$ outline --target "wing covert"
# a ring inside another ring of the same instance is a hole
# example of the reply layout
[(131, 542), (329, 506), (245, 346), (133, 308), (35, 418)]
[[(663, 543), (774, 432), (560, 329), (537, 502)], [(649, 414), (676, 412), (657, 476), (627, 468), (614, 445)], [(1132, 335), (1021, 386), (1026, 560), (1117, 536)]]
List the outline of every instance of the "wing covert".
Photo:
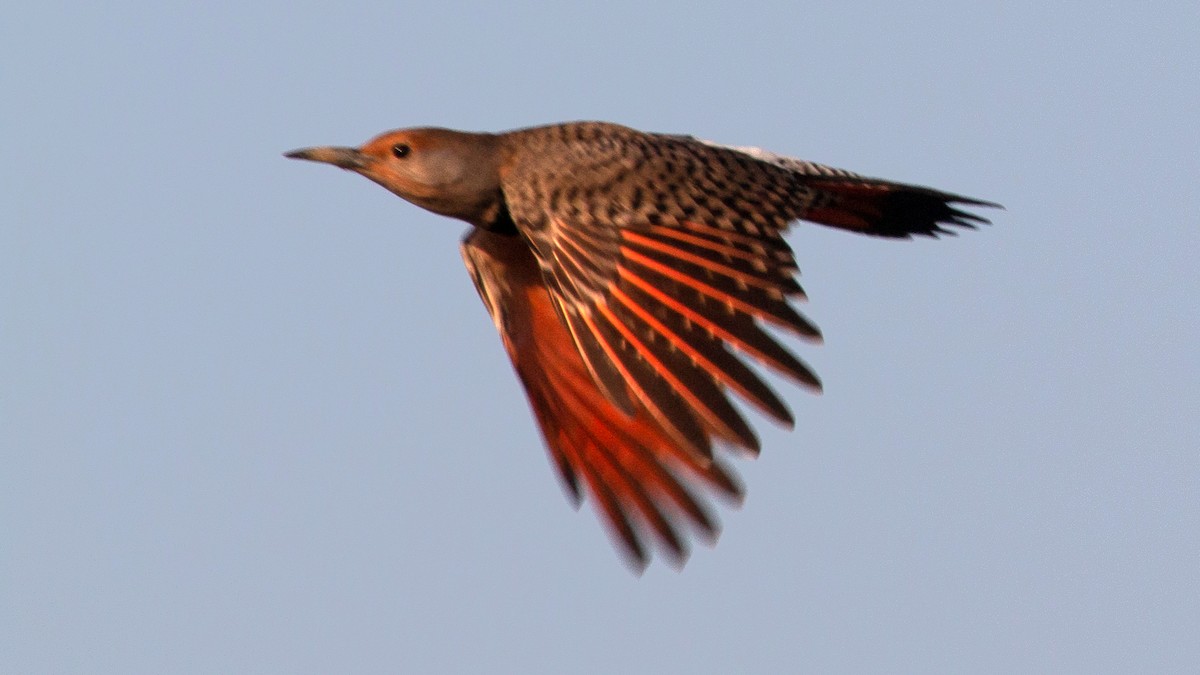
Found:
[(818, 390), (816, 375), (764, 330), (764, 322), (810, 339), (820, 339), (819, 331), (793, 308), (790, 301), (805, 297), (795, 278), (796, 261), (782, 234), (802, 205), (816, 193), (797, 183), (790, 171), (731, 149), (716, 148), (688, 138), (655, 136), (604, 124), (602, 131), (585, 125), (532, 130), (548, 138), (526, 137), (501, 174), (504, 198), (517, 229), (530, 245), (554, 303), (597, 385), (617, 407), (628, 412), (633, 402), (649, 411), (678, 444), (709, 458), (715, 438), (754, 454), (760, 449), (757, 437), (730, 400), (730, 390), (773, 419), (790, 426), (793, 416), (776, 394), (742, 360), (737, 350)]

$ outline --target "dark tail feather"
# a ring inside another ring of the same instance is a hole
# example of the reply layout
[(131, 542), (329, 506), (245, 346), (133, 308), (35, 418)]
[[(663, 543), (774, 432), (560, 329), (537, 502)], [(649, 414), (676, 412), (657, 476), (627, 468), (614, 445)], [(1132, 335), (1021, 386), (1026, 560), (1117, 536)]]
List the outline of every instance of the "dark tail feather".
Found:
[(977, 207), (1004, 208), (998, 204), (922, 187), (871, 179), (838, 177), (808, 176), (804, 182), (830, 196), (828, 201), (822, 200), (802, 217), (807, 220), (868, 235), (895, 238), (911, 238), (914, 234), (933, 237), (957, 233), (946, 226), (974, 229), (980, 224), (990, 224), (990, 220), (955, 207), (961, 205)]

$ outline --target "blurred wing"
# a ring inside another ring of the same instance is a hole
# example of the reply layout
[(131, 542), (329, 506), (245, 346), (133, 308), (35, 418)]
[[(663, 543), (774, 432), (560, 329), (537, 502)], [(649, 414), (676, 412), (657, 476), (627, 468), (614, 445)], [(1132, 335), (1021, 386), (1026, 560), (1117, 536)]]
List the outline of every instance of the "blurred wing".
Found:
[(641, 570), (650, 556), (642, 540), (649, 530), (674, 562), (681, 563), (687, 556), (687, 541), (678, 528), (684, 522), (710, 541), (715, 538), (719, 526), (690, 488), (694, 484), (732, 498), (740, 498), (741, 486), (719, 461), (702, 459), (679, 444), (638, 401), (631, 401), (629, 413), (617, 407), (599, 389), (553, 303), (535, 259), (523, 238), (476, 230), (462, 244), (463, 259), (494, 322), (526, 392), (563, 483), (578, 503), (584, 488), (595, 499), (604, 520), (632, 564)]

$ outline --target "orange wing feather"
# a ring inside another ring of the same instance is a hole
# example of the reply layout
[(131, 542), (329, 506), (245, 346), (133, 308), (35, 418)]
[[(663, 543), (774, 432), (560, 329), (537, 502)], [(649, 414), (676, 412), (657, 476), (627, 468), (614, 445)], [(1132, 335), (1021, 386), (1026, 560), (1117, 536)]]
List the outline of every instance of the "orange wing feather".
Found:
[(714, 540), (719, 526), (697, 493), (697, 487), (733, 499), (741, 499), (742, 486), (720, 460), (703, 458), (681, 444), (636, 400), (630, 416), (612, 403), (597, 386), (556, 309), (529, 247), (521, 239), (476, 230), (463, 242), (463, 255), (478, 289), (497, 326), (564, 483), (577, 500), (582, 486), (596, 502), (605, 522), (633, 566), (641, 570), (650, 559), (645, 537), (650, 532), (671, 561), (680, 565), (687, 555), (687, 540), (678, 529), (685, 524), (707, 540)]

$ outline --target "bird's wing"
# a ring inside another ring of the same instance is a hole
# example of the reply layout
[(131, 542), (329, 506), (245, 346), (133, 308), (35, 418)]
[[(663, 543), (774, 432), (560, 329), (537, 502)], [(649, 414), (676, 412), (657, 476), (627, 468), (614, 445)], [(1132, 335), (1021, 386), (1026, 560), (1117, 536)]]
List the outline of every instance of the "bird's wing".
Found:
[(608, 399), (627, 412), (644, 407), (679, 446), (702, 457), (711, 457), (714, 438), (753, 453), (760, 449), (757, 437), (731, 402), (730, 390), (779, 423), (790, 426), (794, 420), (786, 406), (740, 357), (744, 354), (814, 389), (821, 389), (814, 373), (763, 329), (766, 323), (814, 340), (820, 337), (816, 327), (794, 310), (789, 301), (803, 296), (792, 251), (781, 235), (802, 201), (816, 198), (816, 192), (794, 182), (789, 171), (733, 150), (719, 149), (691, 140), (643, 135), (614, 138), (612, 134), (551, 145), (502, 171), (502, 191), (513, 222), (534, 253), (555, 306), (591, 376)]
[[(686, 458), (692, 468), (714, 467), (713, 440), (753, 454), (759, 450), (759, 440), (731, 401), (730, 391), (786, 427), (794, 423), (789, 409), (746, 363), (745, 356), (819, 392), (821, 384), (810, 368), (774, 339), (767, 325), (819, 341), (819, 331), (793, 308), (790, 301), (802, 298), (794, 255), (782, 235), (792, 221), (802, 218), (856, 232), (885, 237), (938, 236), (949, 226), (971, 227), (984, 219), (959, 210), (953, 204), (988, 204), (940, 191), (879, 180), (754, 150), (723, 147), (688, 138), (657, 136), (597, 122), (518, 131), (507, 137), (499, 175), (505, 206), (529, 258), (525, 273), (540, 272), (539, 279), (525, 281), (545, 300), (527, 324), (530, 340), (508, 343), (547, 440), (561, 467), (591, 448), (597, 452), (614, 442), (651, 465), (665, 457)], [(638, 512), (651, 524), (657, 521), (639, 505), (636, 490), (613, 487), (620, 475), (596, 475), (588, 484), (618, 532), (623, 530), (621, 513)], [(498, 323), (503, 335), (514, 331)]]
[(607, 525), (636, 569), (644, 568), (649, 553), (642, 540), (649, 530), (667, 554), (680, 565), (687, 555), (687, 539), (679, 530), (684, 523), (711, 541), (717, 534), (717, 523), (695, 491), (698, 486), (736, 500), (741, 497), (741, 485), (719, 460), (705, 460), (685, 450), (663, 428), (639, 401), (631, 401), (631, 411), (620, 410), (598, 389), (556, 308), (531, 250), (522, 238), (475, 230), (462, 243), (462, 256), (524, 387), (562, 480), (577, 504), (584, 488), (592, 495)]

